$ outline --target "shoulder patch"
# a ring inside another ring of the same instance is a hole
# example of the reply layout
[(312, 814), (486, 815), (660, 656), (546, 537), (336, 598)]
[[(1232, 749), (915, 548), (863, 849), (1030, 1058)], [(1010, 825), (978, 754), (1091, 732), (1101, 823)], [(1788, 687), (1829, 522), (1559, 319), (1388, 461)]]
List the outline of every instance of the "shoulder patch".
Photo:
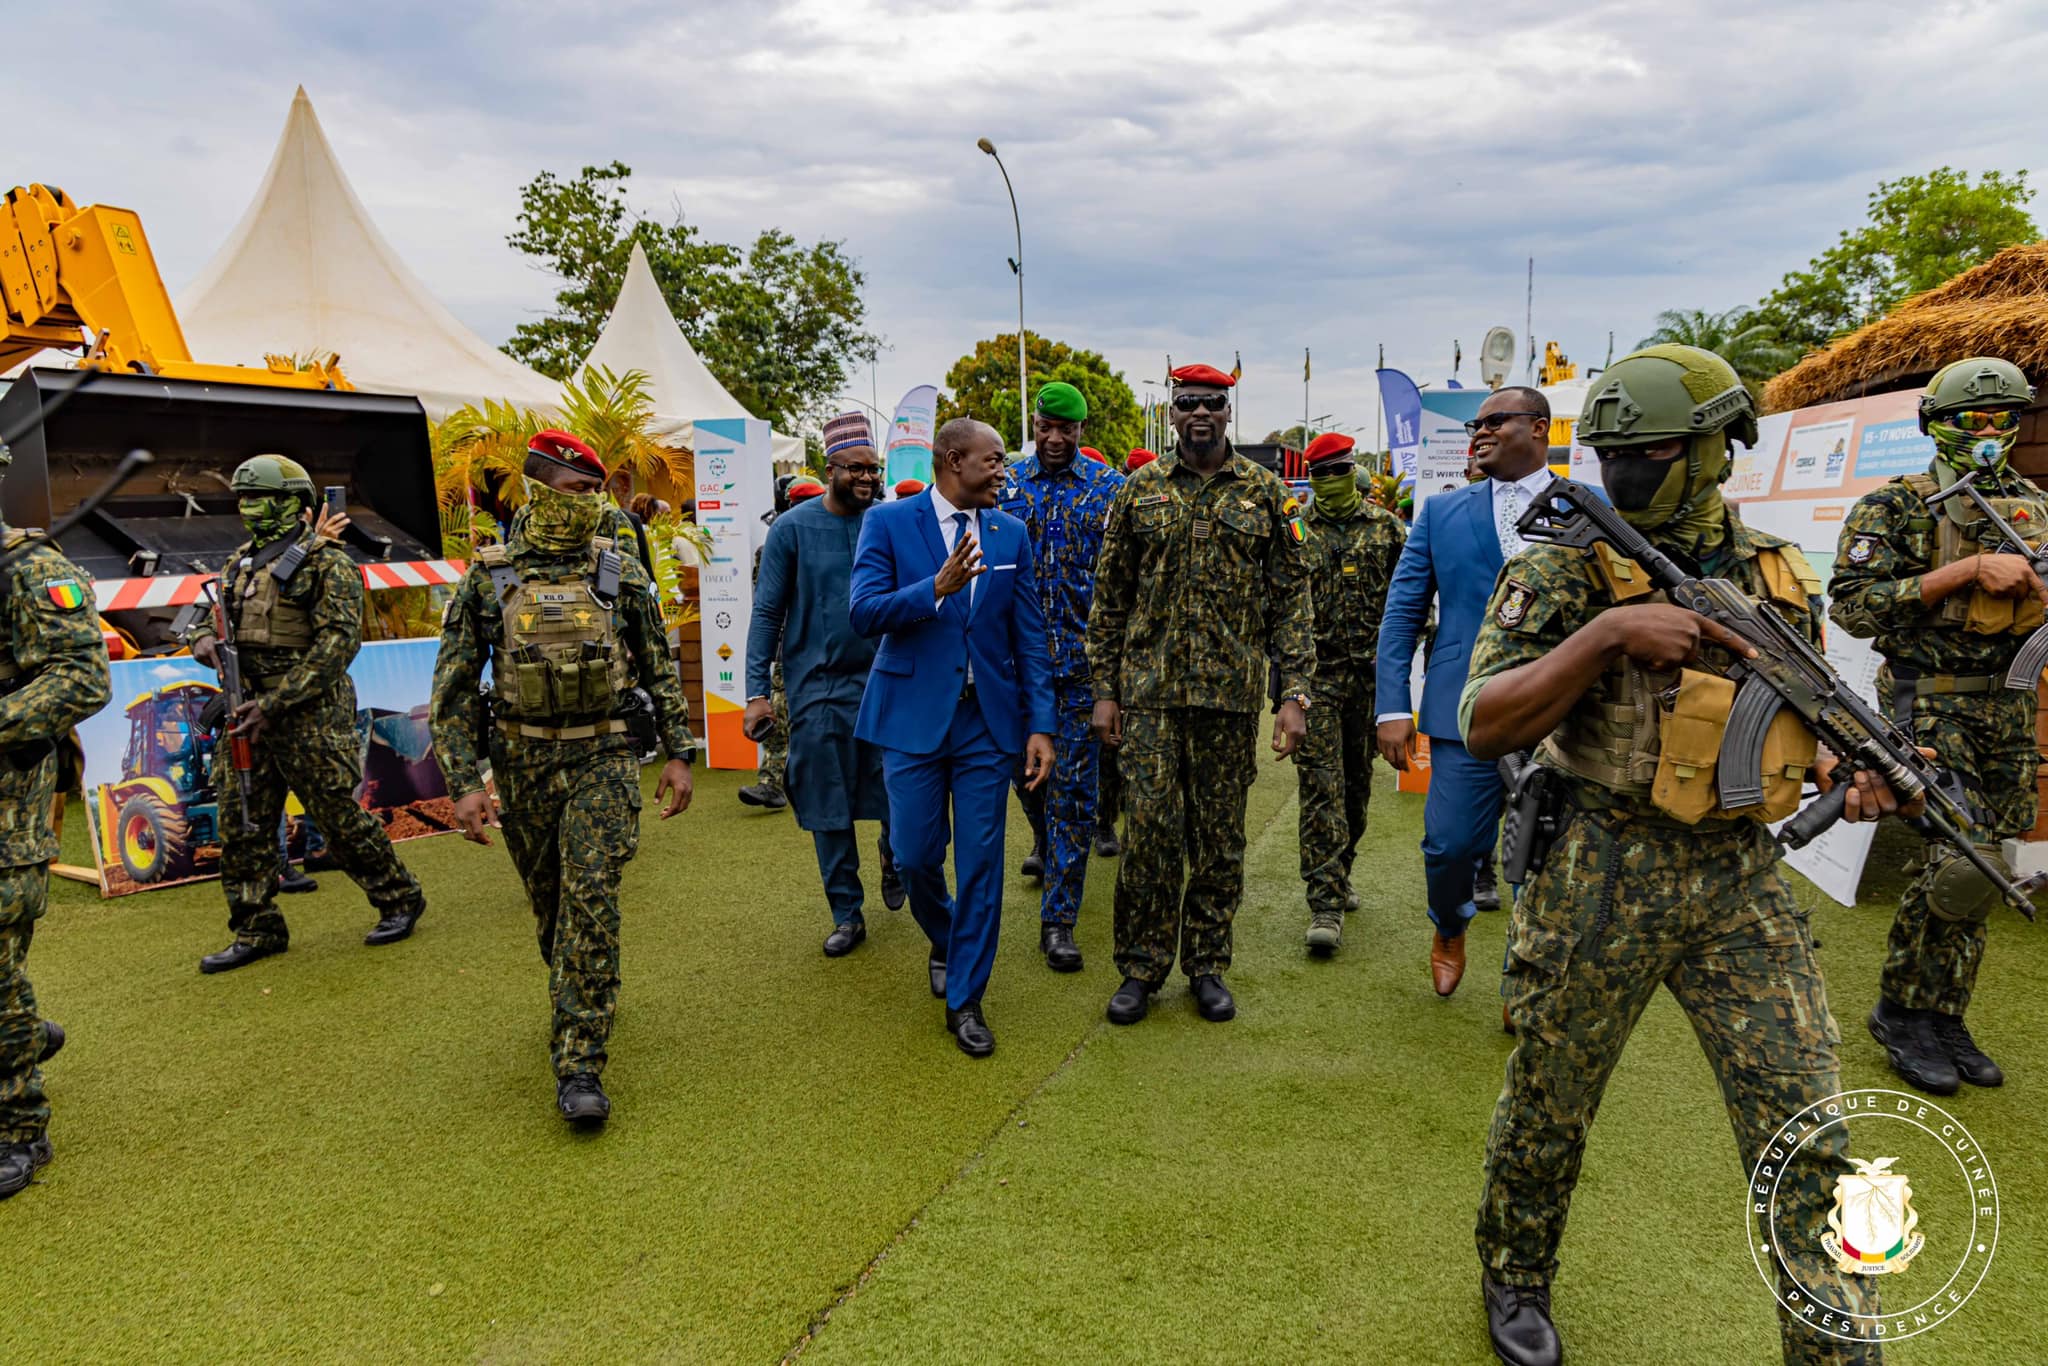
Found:
[(1302, 518), (1298, 515), (1292, 515), (1288, 522), (1289, 535), (1296, 544), (1304, 544), (1307, 536), (1305, 525)]
[(46, 581), (42, 586), (53, 604), (61, 610), (74, 611), (83, 607), (88, 600), (88, 595), (76, 578), (67, 577)]
[(1508, 579), (1494, 615), (1497, 623), (1501, 628), (1512, 629), (1520, 625), (1536, 599), (1536, 592), (1532, 587), (1517, 579)]
[(1849, 563), (1860, 565), (1869, 563), (1876, 551), (1879, 539), (1874, 533), (1858, 533), (1851, 538), (1845, 557)]

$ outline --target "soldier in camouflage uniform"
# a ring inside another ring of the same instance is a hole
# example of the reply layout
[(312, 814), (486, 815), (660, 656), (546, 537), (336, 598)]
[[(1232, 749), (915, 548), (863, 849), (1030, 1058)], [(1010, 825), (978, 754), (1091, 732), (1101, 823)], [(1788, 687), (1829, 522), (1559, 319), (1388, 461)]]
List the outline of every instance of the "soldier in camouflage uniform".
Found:
[[(361, 887), (380, 917), (364, 942), (382, 946), (408, 938), (426, 906), (420, 886), (396, 855), (383, 825), (353, 797), (362, 780), (354, 685), (347, 669), (361, 647), (364, 589), (361, 572), (338, 545), (315, 534), (312, 524), (315, 488), (303, 467), (278, 455), (259, 455), (240, 464), (231, 481), (250, 540), (233, 552), (217, 586), (233, 618), (247, 701), (229, 723), (233, 734), (251, 737), (253, 749), (247, 827), (242, 823), (238, 782), (226, 741), (216, 746), (213, 777), (222, 843), (220, 870), (234, 942), (199, 961), (202, 973), (230, 971), (286, 950), (289, 930), (276, 902), (282, 864), (276, 834), (288, 792), (294, 792), (326, 838), (328, 857)], [(189, 638), (193, 657), (217, 668), (215, 625), (210, 614)]]
[[(42, 1020), (24, 967), (37, 921), (45, 910), (49, 863), (60, 851), (52, 820), (57, 791), (60, 749), (74, 727), (104, 706), (110, 698), (109, 672), (88, 578), (39, 534), (0, 527), (0, 663), (0, 1199), (22, 1190), (53, 1155), (46, 1131), (50, 1115), (39, 1066), (63, 1044), (63, 1032), (52, 1022)], [(6, 447), (0, 445), (0, 470), (5, 468)]]
[(1306, 738), (1297, 754), (1300, 861), (1311, 916), (1305, 940), (1310, 952), (1326, 956), (1340, 947), (1345, 913), (1359, 904), (1350, 878), (1357, 847), (1365, 831), (1376, 743), (1374, 680), (1379, 627), (1389, 584), (1406, 537), (1406, 526), (1391, 512), (1365, 501), (1355, 480), (1354, 439), (1328, 432), (1311, 441), (1305, 452), (1313, 499), (1306, 513), (1306, 572), (1313, 604), (1316, 662)]
[(1093, 729), (1098, 741), (1115, 749), (1125, 786), (1126, 842), (1115, 889), (1115, 957), (1124, 979), (1106, 1009), (1112, 1023), (1135, 1024), (1179, 957), (1202, 1016), (1214, 1022), (1233, 1018), (1236, 1004), (1221, 977), (1231, 961), (1231, 926), (1242, 891), (1246, 795), (1256, 771), (1256, 718), (1264, 705), (1269, 661), (1280, 669), (1273, 748), (1283, 759), (1297, 752), (1305, 732), (1314, 649), (1302, 544), (1306, 533), (1278, 476), (1233, 451), (1227, 439), (1232, 376), (1205, 364), (1173, 370), (1176, 449), (1129, 478), (1109, 509), (1086, 640), (1094, 690)]
[[(619, 986), (619, 879), (638, 846), (641, 779), (619, 700), (635, 683), (649, 694), (667, 761), (656, 783), (664, 820), (688, 807), (694, 742), (664, 629), (638, 559), (598, 536), (604, 467), (589, 446), (567, 433), (546, 430), (533, 438), (524, 469), (529, 496), (504, 545), (480, 552), (452, 596), (444, 617), (431, 704), (433, 743), (466, 838), (488, 846), (491, 808), (479, 768), (488, 761), (497, 792), (506, 842), (533, 909), (541, 958), (549, 966), (558, 1108), (573, 1126), (601, 1126), (611, 1109), (600, 1082)], [(494, 680), (488, 702), (478, 687), (487, 662)]]
[[(1717, 808), (1714, 762), (1734, 687), (1720, 675), (1740, 641), (1717, 624), (1666, 604), (1620, 556), (1534, 544), (1505, 564), (1475, 643), (1470, 676), (1461, 696), (1461, 725), (1472, 753), (1486, 759), (1532, 744), (1568, 794), (1566, 826), (1512, 912), (1504, 993), (1518, 1041), (1492, 1122), (1477, 1232), (1491, 1336), (1502, 1360), (1532, 1366), (1561, 1359), (1548, 1293), (1588, 1130), (1623, 1045), (1661, 982), (1690, 1019), (1718, 1077), (1747, 1175), (1777, 1129), (1806, 1107), (1840, 1092), (1838, 1041), (1805, 915), (1774, 868), (1779, 853), (1765, 822), (1793, 813), (1807, 769), (1833, 767), (1804, 728), (1774, 724), (1764, 746), (1765, 803), (1735, 813)], [(1729, 438), (1755, 441), (1754, 405), (1730, 366), (1702, 349), (1664, 345), (1637, 352), (1604, 371), (1588, 394), (1577, 435), (1600, 454), (1603, 483), (1618, 511), (1673, 559), (1736, 583), (1818, 645), (1821, 636), (1819, 582), (1794, 546), (1745, 527), (1718, 491), (1730, 468)], [(1779, 1266), (1779, 1285), (1839, 1311), (1875, 1312), (1869, 1278), (1840, 1275), (1819, 1245), (1836, 1177), (1850, 1170), (1839, 1125), (1787, 1162), (1778, 1201), (1790, 1220), (1793, 1266)], [(1877, 1361), (1878, 1348), (1832, 1338), (1781, 1312), (1782, 1351), (1787, 1362)], [(1894, 803), (1882, 786), (1859, 774), (1845, 814), (1866, 819)]]
[[(1996, 543), (1974, 504), (1958, 494), (1931, 508), (1926, 499), (1974, 470), (1976, 487), (2023, 536), (2048, 536), (2048, 497), (2008, 464), (2021, 416), (2035, 392), (2018, 369), (2001, 359), (1973, 358), (1948, 365), (1932, 379), (1920, 404), (1919, 424), (1933, 439), (1936, 456), (1928, 472), (1898, 478), (1862, 498), (1844, 520), (1831, 588), (1833, 620), (1854, 636), (1874, 638), (1886, 661), (1879, 683), (1880, 697), (1963, 783), (1975, 821), (1971, 837), (1994, 860), (2001, 840), (2023, 836), (2036, 822), (2036, 693), (2005, 688), (2004, 677), (2025, 638), (2042, 625), (2047, 592), (2024, 556), (1985, 551)], [(1953, 1094), (1963, 1080), (1982, 1087), (2002, 1084), (2003, 1071), (1977, 1046), (1964, 1022), (1986, 943), (1986, 919), (2000, 898), (1966, 861), (1936, 848), (1902, 897), (1892, 928), (1870, 1031), (1886, 1048), (1894, 1070), (1912, 1085), (1935, 1094)]]

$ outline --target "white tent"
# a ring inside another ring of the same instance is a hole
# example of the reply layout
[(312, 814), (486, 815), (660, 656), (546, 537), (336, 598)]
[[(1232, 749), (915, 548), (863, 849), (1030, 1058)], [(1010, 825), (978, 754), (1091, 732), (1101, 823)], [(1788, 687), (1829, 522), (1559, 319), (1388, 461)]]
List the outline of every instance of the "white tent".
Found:
[(304, 90), (299, 88), (264, 181), (240, 223), (176, 305), (193, 356), (206, 362), (260, 364), (265, 353), (338, 353), (350, 381), (363, 390), (418, 395), (430, 416), (438, 419), (458, 407), (491, 398), (542, 410), (557, 409), (561, 385), (495, 349), (453, 316), (410, 271), (376, 227), (342, 171)]
[[(753, 417), (719, 382), (697, 354), (671, 312), (641, 246), (636, 241), (618, 300), (585, 364), (623, 374), (634, 369), (647, 374), (655, 412), (680, 416), (662, 422), (661, 435), (694, 449), (693, 425), (696, 420)], [(776, 465), (802, 464), (805, 446), (801, 438), (775, 433), (771, 442)]]

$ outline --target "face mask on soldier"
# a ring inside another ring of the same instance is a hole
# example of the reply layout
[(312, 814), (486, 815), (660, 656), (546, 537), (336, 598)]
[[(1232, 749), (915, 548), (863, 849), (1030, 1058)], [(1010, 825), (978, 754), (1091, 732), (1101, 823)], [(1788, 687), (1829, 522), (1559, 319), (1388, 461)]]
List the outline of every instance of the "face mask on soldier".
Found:
[(255, 545), (260, 546), (276, 541), (291, 533), (302, 521), (299, 500), (289, 495), (263, 495), (238, 499), (239, 513)]
[(526, 482), (529, 505), (524, 535), (536, 548), (553, 553), (568, 553), (586, 547), (593, 537), (603, 510), (597, 493), (571, 494), (558, 491), (539, 481), (528, 478)]

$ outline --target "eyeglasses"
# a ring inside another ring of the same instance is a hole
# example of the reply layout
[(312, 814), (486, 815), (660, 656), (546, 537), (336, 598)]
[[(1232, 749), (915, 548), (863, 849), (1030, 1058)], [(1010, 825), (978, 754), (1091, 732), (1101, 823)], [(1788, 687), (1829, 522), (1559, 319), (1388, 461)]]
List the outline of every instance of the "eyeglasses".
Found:
[(1173, 406), (1178, 413), (1190, 414), (1205, 410), (1211, 413), (1220, 413), (1229, 407), (1230, 399), (1226, 393), (1217, 392), (1204, 394), (1176, 394), (1173, 399)]
[(1462, 424), (1468, 435), (1477, 435), (1482, 429), (1488, 432), (1498, 432), (1510, 419), (1523, 417), (1532, 418), (1548, 418), (1547, 414), (1531, 411), (1514, 411), (1510, 412), (1497, 412), (1468, 420)]
[(1326, 460), (1309, 466), (1309, 473), (1312, 478), (1349, 475), (1354, 472), (1355, 464), (1351, 461)]
[(839, 463), (832, 466), (856, 479), (879, 479), (882, 475), (882, 468), (879, 464), (869, 463), (857, 464)]
[(1960, 431), (1973, 432), (1989, 427), (1993, 431), (2002, 433), (2016, 430), (2020, 423), (2021, 413), (2014, 409), (1992, 410), (1962, 410), (1949, 415), (1944, 419)]

